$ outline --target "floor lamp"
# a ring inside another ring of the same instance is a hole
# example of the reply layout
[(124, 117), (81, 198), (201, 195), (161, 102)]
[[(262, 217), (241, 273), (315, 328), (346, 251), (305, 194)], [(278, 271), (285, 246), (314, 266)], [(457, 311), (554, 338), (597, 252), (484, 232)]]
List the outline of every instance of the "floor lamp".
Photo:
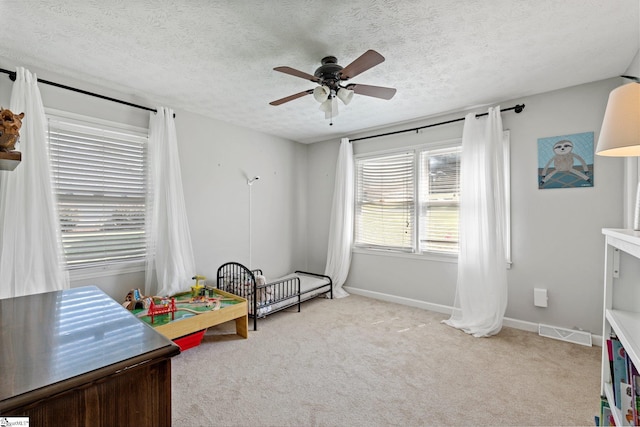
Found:
[[(601, 156), (624, 157), (635, 157), (640, 156), (640, 81), (635, 77), (622, 76), (636, 81), (626, 84), (615, 89), (610, 93), (595, 153)], [(640, 230), (640, 180), (637, 187), (634, 209), (633, 230)]]
[(248, 226), (249, 234), (249, 264), (248, 266), (250, 270), (252, 267), (252, 198), (251, 189), (254, 182), (261, 178), (258, 176), (254, 176), (253, 178), (247, 179), (247, 184), (249, 188), (249, 228)]

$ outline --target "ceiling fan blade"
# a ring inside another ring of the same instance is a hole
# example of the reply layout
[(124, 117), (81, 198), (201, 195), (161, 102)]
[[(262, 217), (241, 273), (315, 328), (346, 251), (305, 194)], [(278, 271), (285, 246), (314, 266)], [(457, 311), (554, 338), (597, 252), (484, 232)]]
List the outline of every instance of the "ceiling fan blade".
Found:
[(305, 91), (294, 94), (269, 103), (270, 105), (277, 106), (282, 104), (299, 98), (306, 95), (313, 93), (313, 89), (310, 89)]
[(297, 77), (312, 81), (313, 82), (318, 82), (321, 80), (320, 79), (312, 75), (292, 68), (287, 66), (282, 66), (280, 67), (275, 67), (274, 70), (277, 71)]
[(349, 84), (345, 88), (352, 90), (357, 94), (379, 98), (387, 100), (391, 99), (396, 93), (396, 88), (390, 88), (377, 86), (358, 84)]
[(347, 80), (354, 77), (367, 70), (383, 62), (384, 62), (385, 58), (377, 52), (373, 50), (368, 50), (363, 54), (351, 63), (341, 70), (340, 76), (342, 80)]

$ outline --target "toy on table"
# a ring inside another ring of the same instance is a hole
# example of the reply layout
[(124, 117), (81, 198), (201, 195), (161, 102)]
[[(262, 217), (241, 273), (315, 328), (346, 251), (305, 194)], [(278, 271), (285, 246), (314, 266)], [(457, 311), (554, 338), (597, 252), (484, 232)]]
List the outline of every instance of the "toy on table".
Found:
[[(181, 351), (199, 345), (207, 328), (224, 322), (230, 315), (236, 322), (236, 327), (242, 337), (246, 338), (246, 326), (238, 325), (239, 319), (246, 321), (247, 314), (246, 301), (242, 299), (218, 290), (215, 286), (201, 284), (200, 281), (205, 280), (205, 276), (195, 275), (192, 279), (197, 281), (190, 291), (180, 292), (168, 297), (155, 296), (151, 297), (143, 297), (139, 290), (134, 289), (130, 291), (123, 305), (132, 310), (134, 314), (144, 322), (158, 330), (162, 334), (171, 339), (180, 347)], [(222, 316), (222, 321), (214, 313), (224, 308), (228, 309)], [(137, 301), (148, 301), (148, 306), (134, 306)]]
[(160, 304), (156, 305), (153, 298), (146, 314), (151, 317), (151, 323), (154, 324), (154, 316), (158, 315), (171, 313), (172, 321), (175, 317), (175, 311), (177, 310), (175, 302), (175, 298), (172, 297), (170, 300), (167, 298), (161, 298)]
[(200, 285), (199, 281), (202, 280), (206, 280), (206, 276), (196, 275), (191, 279), (196, 280), (196, 284), (193, 286), (191, 286), (191, 292), (193, 297), (199, 296), (201, 291), (202, 288), (203, 290), (203, 285)]
[(141, 293), (140, 289), (133, 289), (126, 295), (125, 300), (122, 305), (129, 310), (146, 309), (150, 306), (152, 299), (151, 297), (146, 297)]

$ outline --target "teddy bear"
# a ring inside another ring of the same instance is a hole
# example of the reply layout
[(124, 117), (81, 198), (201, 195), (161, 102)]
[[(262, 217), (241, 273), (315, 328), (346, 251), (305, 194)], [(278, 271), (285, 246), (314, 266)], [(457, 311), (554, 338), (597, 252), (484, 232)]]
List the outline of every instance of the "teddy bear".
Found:
[(19, 131), (22, 125), (22, 120), (24, 117), (24, 113), (14, 114), (11, 110), (0, 107), (0, 151), (8, 152), (14, 150), (15, 144), (18, 140), (19, 136)]
[(259, 288), (267, 284), (265, 276), (261, 275), (255, 275), (255, 280), (258, 290), (258, 302), (263, 303), (270, 302), (272, 294), (272, 290), (270, 286)]

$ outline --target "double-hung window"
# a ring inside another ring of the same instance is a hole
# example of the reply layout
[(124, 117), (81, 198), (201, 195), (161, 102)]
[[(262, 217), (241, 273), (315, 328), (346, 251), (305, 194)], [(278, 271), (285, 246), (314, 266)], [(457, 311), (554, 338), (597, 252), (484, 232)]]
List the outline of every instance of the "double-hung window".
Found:
[(146, 255), (145, 227), (147, 180), (147, 163), (146, 154), (148, 139), (148, 130), (64, 113), (47, 113), (48, 123), (48, 137), (53, 179), (62, 234), (62, 242), (67, 269), (99, 267), (142, 265)]
[[(459, 250), (458, 231), (460, 194), (461, 140), (457, 139), (398, 151), (360, 155), (356, 155), (355, 166), (356, 171), (355, 208), (355, 247), (358, 248), (420, 254), (435, 253), (456, 255)], [(504, 132), (506, 170), (507, 198), (509, 194), (509, 152), (508, 148), (509, 134)], [(507, 227), (507, 245), (509, 244), (509, 231)], [(507, 226), (509, 215), (507, 211)]]

